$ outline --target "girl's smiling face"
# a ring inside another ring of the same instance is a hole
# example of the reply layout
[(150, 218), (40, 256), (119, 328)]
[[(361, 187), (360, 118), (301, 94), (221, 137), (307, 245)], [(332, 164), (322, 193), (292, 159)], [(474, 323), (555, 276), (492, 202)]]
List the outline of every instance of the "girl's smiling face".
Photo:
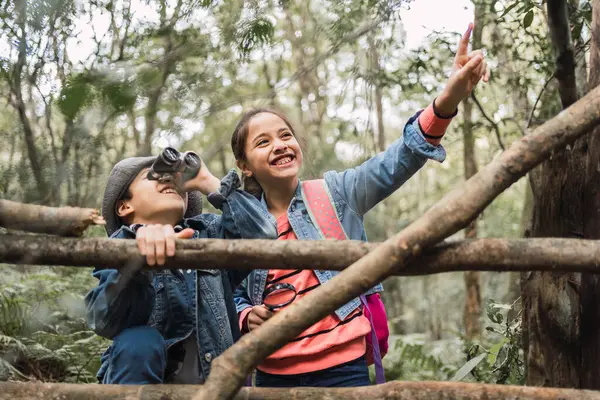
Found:
[(299, 144), (290, 127), (283, 119), (276, 115), (268, 112), (262, 112), (253, 116), (248, 123), (248, 130), (244, 147), (245, 160), (238, 160), (238, 165), (245, 175), (254, 176), (263, 187), (285, 180), (296, 180), (303, 161), (302, 151)]

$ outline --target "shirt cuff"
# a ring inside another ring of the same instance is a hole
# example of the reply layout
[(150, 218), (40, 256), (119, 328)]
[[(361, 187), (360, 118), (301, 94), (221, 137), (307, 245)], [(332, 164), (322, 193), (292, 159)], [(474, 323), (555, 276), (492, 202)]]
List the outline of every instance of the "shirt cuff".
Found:
[(425, 137), (426, 141), (433, 145), (439, 145), (452, 119), (457, 114), (457, 110), (453, 115), (447, 117), (443, 116), (436, 112), (435, 107), (435, 99), (419, 116), (418, 122), (424, 137)]
[(228, 196), (234, 191), (241, 187), (241, 182), (239, 176), (235, 170), (236, 169), (231, 169), (227, 175), (221, 180), (221, 184), (218, 190), (214, 192), (208, 194), (207, 199), (214, 207), (218, 209), (222, 209), (222, 206)]
[(252, 309), (251, 305), (243, 310), (239, 313), (239, 323), (240, 331), (243, 333), (248, 333), (249, 331), (247, 322), (248, 316)]

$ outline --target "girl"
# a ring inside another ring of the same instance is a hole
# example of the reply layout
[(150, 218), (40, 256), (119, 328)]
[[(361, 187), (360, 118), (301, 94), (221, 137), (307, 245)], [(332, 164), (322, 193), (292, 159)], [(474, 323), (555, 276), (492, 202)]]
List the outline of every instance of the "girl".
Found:
[[(482, 79), (487, 82), (489, 73), (481, 51), (467, 53), (472, 23), (460, 41), (452, 73), (443, 92), (423, 111), (412, 117), (405, 126), (403, 137), (394, 142), (387, 150), (357, 167), (340, 173), (331, 171), (324, 174), (324, 180), (337, 216), (348, 239), (366, 240), (363, 218), (365, 213), (396, 190), (430, 159), (444, 161), (445, 151), (439, 144), (451, 119), (456, 115), (459, 103), (470, 94), (476, 84)], [(232, 148), (238, 164), (244, 176), (245, 189), (258, 197), (276, 222), (279, 240), (314, 240), (320, 238), (319, 229), (312, 221), (312, 211), (303, 200), (304, 194), (298, 176), (303, 160), (303, 154), (292, 125), (284, 115), (272, 110), (252, 110), (244, 115), (233, 133)], [(370, 384), (365, 356), (367, 336), (371, 330), (369, 320), (364, 316), (360, 300), (354, 299), (306, 331), (270, 356), (257, 367), (256, 386), (278, 387), (315, 386), (328, 387), (361, 386)], [(263, 295), (279, 283), (296, 291), (296, 301), (334, 276), (334, 271), (291, 270), (254, 270), (234, 295), (239, 315), (241, 331), (245, 333), (257, 328), (278, 310), (272, 311), (263, 304)], [(366, 294), (382, 291), (379, 285)]]

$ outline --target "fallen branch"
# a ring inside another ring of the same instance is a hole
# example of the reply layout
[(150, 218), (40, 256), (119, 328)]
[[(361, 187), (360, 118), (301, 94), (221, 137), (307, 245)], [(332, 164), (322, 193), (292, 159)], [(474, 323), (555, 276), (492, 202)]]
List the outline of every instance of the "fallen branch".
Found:
[(66, 207), (51, 207), (36, 205), (26, 204), (0, 199), (0, 226), (5, 228), (38, 233), (54, 234), (62, 236), (80, 236), (87, 227), (91, 225), (105, 225), (104, 218), (99, 215), (98, 210), (86, 208)]
[(398, 234), (385, 241), (376, 249), (353, 264), (326, 284), (319, 287), (297, 302), (277, 313), (257, 329), (245, 335), (235, 344), (214, 360), (204, 389), (194, 399), (232, 399), (250, 372), (259, 362), (315, 323), (322, 319), (344, 304), (407, 265), (409, 261), (420, 255), (424, 248), (431, 247), (445, 238), (465, 227), (501, 193), (513, 183), (551, 154), (552, 150), (570, 143), (591, 130), (600, 123), (600, 86), (528, 135), (513, 143), (511, 147), (466, 182), (448, 194), (422, 216)]
[[(580, 390), (465, 383), (459, 382), (404, 382), (396, 381), (380, 385), (355, 388), (295, 388), (287, 389), (265, 388), (244, 388), (235, 396), (235, 400), (278, 400), (282, 399), (309, 400), (319, 399), (340, 400), (386, 399), (391, 400), (540, 400), (600, 400), (600, 392)], [(207, 390), (201, 386), (183, 385), (148, 385), (144, 386), (124, 385), (96, 385), (25, 383), (0, 383), (0, 400), (28, 399), (65, 400), (189, 400), (195, 392)]]
[[(600, 273), (600, 241), (556, 238), (512, 239), (479, 239), (440, 244), (427, 251), (406, 268), (394, 270), (394, 275), (423, 275), (455, 271), (477, 270), (498, 271), (539, 271)], [(177, 242), (177, 253), (163, 268), (259, 269), (264, 268), (342, 270), (377, 248), (380, 244), (355, 241), (285, 241), (204, 239), (200, 240), (181, 240)], [(3, 235), (0, 244), (0, 262), (7, 263), (41, 265), (62, 265), (107, 268), (119, 268), (133, 261), (143, 262), (134, 241), (92, 238), (79, 239), (28, 235)]]

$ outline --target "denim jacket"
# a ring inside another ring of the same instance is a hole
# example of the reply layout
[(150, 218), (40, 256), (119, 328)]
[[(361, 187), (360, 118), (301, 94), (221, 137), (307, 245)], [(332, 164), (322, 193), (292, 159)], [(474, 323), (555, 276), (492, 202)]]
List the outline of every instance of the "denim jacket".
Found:
[[(387, 150), (366, 161), (362, 165), (341, 172), (329, 171), (324, 176), (338, 214), (339, 219), (349, 239), (366, 241), (367, 239), (362, 218), (370, 209), (393, 193), (424, 165), (428, 158), (441, 162), (446, 158), (444, 147), (431, 145), (425, 140), (418, 122), (419, 112), (408, 121), (405, 127), (403, 136), (390, 145)], [(238, 313), (246, 308), (263, 303), (263, 295), (267, 280), (268, 270), (254, 270), (236, 290), (234, 295)], [(289, 223), (299, 240), (320, 240), (317, 228), (313, 225), (302, 198), (300, 183), (288, 209)], [(342, 321), (361, 304), (358, 297), (334, 311), (338, 318)], [(319, 281), (322, 285), (340, 272), (337, 271), (326, 271), (314, 270)], [(384, 290), (380, 284), (370, 290), (367, 294)], [(266, 203), (263, 196), (262, 205), (266, 208)], [(274, 217), (269, 214), (272, 222), (276, 223)]]
[[(135, 272), (130, 280), (117, 269), (94, 269), (93, 276), (99, 279), (99, 285), (90, 291), (85, 298), (88, 325), (99, 335), (111, 339), (127, 328), (143, 325), (153, 326), (163, 335), (168, 349), (174, 344), (183, 341), (195, 331), (199, 357), (199, 368), (203, 378), (207, 377), (210, 370), (210, 362), (240, 337), (232, 291), (248, 276), (248, 271), (211, 269), (209, 264), (201, 269), (184, 271), (178, 270), (147, 270)], [(218, 194), (221, 201), (222, 215), (204, 214), (183, 220), (179, 225), (183, 228), (191, 228), (195, 230), (193, 238), (276, 238), (276, 230), (267, 213), (253, 196), (239, 190), (239, 176), (232, 170), (222, 181)], [(110, 237), (117, 239), (135, 239), (136, 232), (131, 227), (123, 226)], [(100, 382), (107, 372), (110, 346), (102, 357), (102, 366), (98, 374)]]

